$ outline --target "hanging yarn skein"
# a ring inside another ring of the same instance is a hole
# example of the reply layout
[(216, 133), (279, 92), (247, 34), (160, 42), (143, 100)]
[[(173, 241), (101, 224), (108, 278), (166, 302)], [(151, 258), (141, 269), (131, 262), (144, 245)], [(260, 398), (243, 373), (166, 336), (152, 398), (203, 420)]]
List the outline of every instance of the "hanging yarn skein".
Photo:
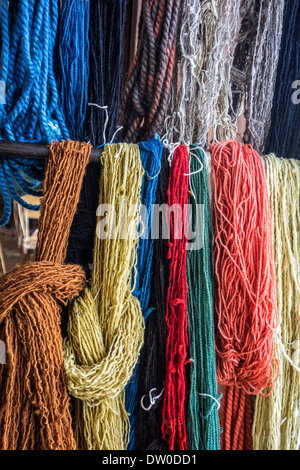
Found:
[(300, 2), (292, 0), (285, 0), (282, 37), (278, 66), (278, 70), (271, 117), (271, 123), (266, 145), (265, 153), (273, 152), (278, 157), (300, 159), (300, 141), (299, 137), (300, 129), (299, 95), (300, 79), (300, 56), (299, 52), (300, 44)]
[[(53, 51), (57, 27), (58, 11), (58, 2), (54, 0), (17, 0), (13, 2), (1, 1), (1, 12), (0, 32), (1, 38), (0, 109), (0, 139), (50, 143), (53, 139), (58, 140), (69, 137), (64, 118), (59, 106), (58, 94), (53, 69)], [(33, 159), (8, 158), (0, 155), (0, 189), (4, 204), (4, 209), (0, 225), (7, 224), (11, 214), (11, 199), (15, 199), (20, 204), (29, 210), (39, 210), (39, 205), (28, 204), (21, 196), (25, 194), (40, 195), (37, 186), (43, 177), (44, 167), (40, 162)]]
[[(119, 133), (115, 134), (117, 129), (122, 92), (122, 68), (123, 46), (123, 35), (125, 16), (126, 0), (94, 0), (90, 2), (81, 2), (90, 4), (89, 25), (89, 67), (88, 106), (84, 129), (84, 136), (95, 148), (112, 141), (118, 142)], [(68, 262), (77, 263), (84, 267), (88, 276), (90, 276), (93, 253), (94, 240), (96, 224), (96, 213), (98, 202), (100, 170), (100, 165), (88, 165), (82, 188), (81, 197), (71, 229), (67, 257)]]
[(188, 360), (188, 332), (187, 309), (186, 246), (187, 240), (186, 236), (187, 222), (185, 213), (188, 202), (188, 187), (189, 157), (186, 145), (181, 145), (175, 150), (171, 167), (168, 191), (168, 202), (170, 214), (170, 232), (168, 257), (170, 261), (170, 272), (166, 314), (167, 333), (166, 358), (166, 371), (162, 430), (163, 438), (167, 440), (170, 450), (187, 450), (186, 422), (185, 412), (187, 397), (187, 380), (186, 367)]
[(190, 179), (191, 193), (189, 197), (189, 204), (193, 209), (191, 225), (196, 238), (189, 242), (190, 247), (187, 253), (188, 316), (189, 348), (191, 357), (190, 370), (189, 400), (187, 418), (187, 434), (188, 450), (220, 450), (220, 435), (221, 431), (218, 417), (219, 401), (216, 374), (215, 340), (214, 329), (214, 300), (212, 237), (212, 223), (208, 177), (206, 170), (206, 157), (204, 151), (194, 146), (190, 146)]
[[(139, 300), (146, 327), (147, 319), (152, 310), (149, 306), (152, 278), (152, 264), (154, 244), (154, 240), (151, 236), (152, 218), (152, 206), (155, 204), (157, 183), (161, 165), (161, 160), (163, 147), (159, 139), (154, 138), (148, 141), (139, 143), (141, 163), (144, 170), (143, 180), (141, 190), (141, 223), (143, 230), (143, 234), (139, 240), (139, 244), (137, 250), (137, 263), (135, 267), (136, 273), (133, 295)], [(130, 380), (126, 387), (125, 394), (125, 407), (130, 419), (130, 438), (128, 446), (128, 450), (135, 450), (135, 437), (136, 407), (140, 405), (137, 401), (139, 365), (138, 363)]]
[(62, 342), (60, 327), (60, 309), (57, 302), (66, 303), (69, 299), (78, 295), (85, 283), (85, 274), (80, 266), (63, 264), (66, 252), (69, 231), (79, 197), (80, 188), (91, 147), (86, 144), (62, 141), (61, 143), (52, 142), (44, 183), (44, 194), (39, 225), (36, 261), (14, 269), (0, 278), (0, 336), (6, 347), (6, 364), (0, 365), (0, 381), (2, 391), (0, 401), (0, 448), (14, 450), (70, 450), (76, 447), (72, 430), (68, 396), (63, 366)]
[[(101, 158), (102, 169), (100, 182), (99, 213), (94, 251), (93, 274), (91, 283), (75, 301), (69, 313), (68, 336), (65, 340), (64, 347), (65, 367), (69, 392), (76, 398), (75, 429), (75, 436), (79, 450), (123, 450), (127, 447), (130, 429), (129, 418), (125, 408), (125, 387), (134, 370), (143, 340), (144, 324), (139, 301), (133, 294), (135, 283), (133, 278), (137, 259), (138, 231), (140, 219), (139, 210), (143, 170), (140, 159), (139, 146), (132, 144), (106, 145)], [(107, 217), (102, 218), (108, 210)]]
[[(151, 292), (150, 305), (153, 306), (153, 310), (147, 320), (147, 325), (144, 335), (144, 345), (141, 351), (139, 371), (138, 397), (136, 415), (136, 429), (135, 436), (137, 450), (168, 450), (167, 444), (162, 438), (161, 428), (162, 424), (162, 409), (166, 370), (166, 348), (167, 332), (165, 319), (166, 313), (166, 303), (168, 287), (169, 271), (168, 248), (168, 240), (163, 237), (162, 223), (165, 223), (162, 213), (159, 224), (159, 232), (158, 237), (154, 239), (153, 266), (153, 276), (151, 284)], [(156, 195), (156, 204), (163, 207), (168, 201), (167, 191), (169, 180), (170, 168), (168, 160), (168, 150), (164, 149), (161, 161), (161, 169), (159, 174)], [(150, 391), (154, 400), (152, 405), (150, 398)], [(152, 231), (150, 236), (154, 236)]]
[(274, 93), (282, 30), (284, 4), (285, 0), (277, 0), (276, 7), (268, 0), (253, 1), (249, 0), (243, 0), (241, 8), (241, 26), (237, 40), (233, 67), (231, 74), (232, 81), (233, 107), (237, 113), (237, 118), (243, 111), (246, 120), (243, 138), (243, 143), (249, 143), (259, 152), (263, 151), (266, 141), (270, 125), (272, 103)]
[(275, 353), (279, 363), (280, 374), (270, 397), (266, 398), (260, 396), (256, 397), (252, 433), (254, 450), (298, 450), (300, 445), (300, 429), (299, 425), (300, 403), (299, 377), (300, 369), (300, 357), (299, 353), (300, 341), (300, 202), (300, 162), (292, 159), (280, 159), (271, 154), (265, 157), (267, 178), (270, 198), (273, 232), (273, 242), (276, 274), (277, 306), (279, 321), (279, 326), (275, 334)]
[[(60, 99), (66, 118), (66, 124), (72, 139), (82, 141), (85, 136), (85, 122), (88, 100), (89, 56), (89, 16), (90, 2), (79, 0), (64, 0), (61, 4), (59, 19), (59, 34), (57, 44), (57, 52), (59, 59), (57, 75), (57, 79), (59, 86)], [(96, 215), (96, 207), (92, 215), (86, 210), (81, 210), (86, 202), (84, 197), (88, 191), (86, 187), (88, 185), (90, 170), (88, 165), (82, 185), (82, 191), (76, 213), (71, 228), (67, 253), (67, 262), (79, 264), (86, 268), (87, 266), (78, 252), (85, 254), (85, 260), (89, 261), (92, 256), (92, 242), (86, 246), (85, 242), (90, 236), (93, 241)], [(67, 307), (61, 311), (62, 325), (62, 335), (67, 336)], [(92, 206), (96, 206), (98, 185), (93, 193), (95, 197)], [(89, 183), (89, 190), (93, 191), (93, 186)], [(90, 247), (90, 253), (85, 249)], [(80, 245), (80, 250), (75, 249)], [(85, 273), (88, 274), (88, 268)]]
[(82, 141), (84, 138), (84, 126), (87, 109), (88, 99), (89, 55), (89, 39), (88, 35), (89, 27), (89, 14), (90, 2), (79, 0), (63, 0), (59, 17), (59, 38), (58, 42), (59, 56), (59, 69), (58, 76), (60, 99), (64, 113), (69, 133), (72, 139)]
[[(123, 47), (123, 36), (126, 8), (126, 0), (92, 0), (90, 7), (90, 71), (91, 69), (89, 84), (89, 104), (87, 122), (88, 137), (94, 146), (98, 146), (105, 143), (103, 134), (105, 129), (105, 139), (108, 144), (114, 137), (114, 142), (118, 142), (118, 134), (114, 135), (117, 129), (119, 118), (119, 112), (122, 96), (122, 69)], [(107, 106), (108, 120), (105, 110)]]
[(124, 95), (122, 111), (123, 139), (128, 142), (137, 142), (146, 138), (152, 138), (156, 132), (160, 132), (166, 110), (171, 78), (173, 72), (177, 30), (179, 19), (179, 8), (182, 0), (143, 0), (142, 5), (139, 40), (137, 47), (137, 52), (131, 66)]
[[(217, 378), (219, 383), (225, 385), (221, 408), (222, 450), (240, 450), (250, 448), (251, 440), (249, 399), (246, 394), (271, 394), (275, 377), (273, 372), (274, 354), (274, 344), (273, 337), (277, 324), (274, 263), (273, 259), (271, 218), (266, 180), (263, 164), (259, 155), (250, 145), (242, 145), (232, 140), (211, 146), (214, 181), (214, 210), (215, 244), (214, 250), (215, 270), (216, 351), (217, 357)], [(263, 391), (267, 386), (269, 391)]]
[(171, 84), (170, 96), (167, 113), (164, 124), (166, 136), (169, 142), (198, 142), (204, 147), (207, 143), (209, 131), (212, 130), (211, 138), (221, 140), (235, 137), (236, 131), (229, 113), (231, 100), (230, 87), (230, 73), (232, 65), (236, 38), (238, 31), (241, 0), (189, 0), (189, 5), (182, 9), (182, 18), (178, 36), (177, 57)]

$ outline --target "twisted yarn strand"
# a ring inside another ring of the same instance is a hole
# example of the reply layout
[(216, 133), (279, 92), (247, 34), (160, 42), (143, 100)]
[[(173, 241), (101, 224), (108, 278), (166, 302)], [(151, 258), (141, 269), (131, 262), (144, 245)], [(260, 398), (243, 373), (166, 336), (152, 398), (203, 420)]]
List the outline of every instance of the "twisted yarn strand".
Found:
[[(138, 241), (139, 210), (143, 170), (140, 159), (139, 146), (132, 144), (106, 145), (101, 158), (103, 169), (101, 173), (99, 205), (106, 204), (115, 211), (115, 218), (110, 211), (106, 222), (108, 229), (105, 237), (98, 226), (101, 221), (98, 216), (97, 236), (95, 238), (93, 272), (91, 284), (74, 303), (69, 313), (68, 335), (64, 344), (64, 358), (69, 392), (76, 398), (75, 435), (79, 449), (111, 450), (123, 450), (127, 447), (130, 429), (129, 418), (125, 408), (125, 387), (134, 370), (143, 340), (144, 323), (139, 302), (132, 293), (135, 283), (132, 273), (136, 265), (136, 253)], [(125, 198), (125, 210), (128, 215), (126, 237), (124, 233), (124, 215), (120, 198)]]
[(153, 138), (155, 133), (160, 131), (166, 110), (169, 91), (174, 65), (177, 28), (179, 20), (179, 8), (182, 0), (143, 0), (142, 7), (139, 42), (137, 48), (137, 52), (130, 69), (123, 100), (122, 111), (123, 139), (128, 142), (136, 142), (146, 138)]

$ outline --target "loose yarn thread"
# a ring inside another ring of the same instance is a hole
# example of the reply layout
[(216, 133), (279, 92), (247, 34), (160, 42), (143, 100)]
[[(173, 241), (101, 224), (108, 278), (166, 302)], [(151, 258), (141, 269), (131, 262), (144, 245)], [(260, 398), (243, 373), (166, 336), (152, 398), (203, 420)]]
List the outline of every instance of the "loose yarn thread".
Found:
[(57, 301), (64, 303), (79, 294), (85, 283), (85, 274), (79, 266), (63, 264), (66, 253), (68, 236), (71, 224), (79, 197), (80, 188), (91, 147), (86, 144), (62, 141), (61, 143), (52, 142), (44, 183), (44, 193), (39, 225), (36, 261), (14, 269), (0, 279), (0, 338), (5, 343), (7, 353), (6, 364), (0, 366), (0, 379), (2, 391), (0, 402), (0, 449), (21, 450), (70, 450), (76, 447), (72, 430), (68, 396), (63, 366), (62, 343), (60, 327), (60, 310)]
[[(125, 450), (128, 444), (130, 428), (129, 418), (125, 408), (125, 387), (134, 370), (143, 340), (144, 324), (139, 301), (132, 293), (134, 289), (135, 281), (132, 277), (136, 270), (140, 199), (143, 171), (140, 159), (139, 146), (132, 144), (106, 145), (101, 158), (102, 169), (100, 183), (99, 207), (104, 204), (109, 205), (107, 218), (101, 221), (99, 213), (94, 251), (93, 272), (91, 283), (75, 301), (69, 313), (68, 335), (64, 343), (64, 353), (65, 367), (69, 392), (76, 398), (75, 429), (75, 436), (78, 448), (85, 450)], [(124, 233), (124, 217), (127, 213), (127, 233)], [(119, 200), (126, 197), (124, 208)], [(103, 233), (99, 224), (108, 229)]]
[(300, 445), (300, 429), (299, 425), (300, 405), (299, 377), (300, 367), (300, 358), (299, 354), (300, 342), (300, 254), (300, 162), (292, 159), (280, 159), (271, 154), (265, 157), (272, 221), (274, 254), (276, 274), (277, 300), (277, 307), (279, 319), (279, 326), (275, 334), (275, 353), (279, 363), (280, 374), (270, 397), (266, 398), (260, 396), (256, 397), (252, 433), (254, 450), (298, 450)]
[[(241, 430), (248, 407), (246, 394), (271, 394), (274, 381), (273, 369), (274, 357), (274, 342), (273, 337), (277, 324), (274, 263), (273, 259), (271, 218), (266, 180), (263, 164), (259, 155), (250, 145), (243, 145), (233, 141), (226, 141), (219, 144), (212, 144), (211, 148), (214, 177), (214, 209), (215, 245), (214, 249), (215, 271), (216, 349), (217, 359), (217, 378), (219, 383), (228, 387), (224, 392), (226, 408), (221, 419), (223, 448), (227, 450), (241, 448), (245, 438), (248, 443), (249, 439)], [(243, 427), (249, 432), (249, 423)]]
[(186, 206), (188, 202), (188, 180), (189, 166), (189, 156), (186, 146), (181, 145), (175, 150), (172, 162), (168, 191), (168, 204), (170, 209), (173, 205), (173, 211), (170, 210), (170, 233), (168, 257), (170, 261), (170, 272), (166, 314), (167, 333), (166, 356), (166, 371), (162, 431), (163, 438), (167, 440), (170, 450), (177, 448), (181, 450), (187, 449), (186, 419), (185, 412), (187, 397), (187, 374), (186, 367), (188, 360), (188, 332), (187, 309), (186, 246), (187, 241), (185, 232), (187, 223), (186, 216)]

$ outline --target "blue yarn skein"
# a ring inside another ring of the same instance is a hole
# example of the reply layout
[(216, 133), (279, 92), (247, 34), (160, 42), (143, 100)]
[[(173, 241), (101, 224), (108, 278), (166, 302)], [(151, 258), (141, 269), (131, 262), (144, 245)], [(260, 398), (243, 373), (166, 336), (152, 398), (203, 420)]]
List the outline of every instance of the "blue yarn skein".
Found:
[[(140, 155), (141, 160), (145, 173), (143, 179), (141, 191), (141, 203), (146, 207), (147, 220), (144, 220), (145, 230), (145, 234), (139, 239), (139, 243), (137, 251), (136, 282), (133, 294), (139, 299), (142, 312), (145, 322), (152, 310), (149, 307), (150, 294), (151, 290), (152, 264), (153, 257), (154, 241), (151, 237), (152, 210), (152, 204), (155, 204), (157, 183), (160, 170), (163, 147), (159, 139), (154, 138), (148, 141), (139, 143)], [(126, 410), (129, 414), (130, 424), (130, 434), (128, 450), (135, 450), (135, 430), (136, 414), (135, 414), (138, 385), (138, 378), (139, 364), (137, 363), (133, 374), (125, 389), (125, 406)]]
[(59, 83), (60, 97), (69, 133), (71, 139), (83, 141), (84, 137), (84, 126), (88, 102), (89, 59), (89, 39), (88, 35), (89, 27), (89, 10), (90, 2), (79, 0), (63, 0), (59, 22), (60, 26), (59, 51)]
[[(69, 139), (69, 135), (62, 112), (59, 105), (59, 100), (53, 68), (53, 52), (55, 41), (58, 17), (58, 0), (17, 0), (13, 2), (1, 1), (1, 14), (0, 31), (2, 47), (1, 52), (1, 63), (0, 82), (2, 91), (0, 99), (0, 140), (49, 143), (53, 140)], [(42, 162), (33, 159), (19, 158), (12, 159), (0, 155), (0, 189), (4, 208), (0, 225), (7, 223), (11, 213), (11, 203), (13, 198), (25, 207), (32, 210), (38, 210), (40, 206), (28, 204), (20, 197), (25, 194), (41, 194), (37, 186), (43, 178), (44, 166)]]

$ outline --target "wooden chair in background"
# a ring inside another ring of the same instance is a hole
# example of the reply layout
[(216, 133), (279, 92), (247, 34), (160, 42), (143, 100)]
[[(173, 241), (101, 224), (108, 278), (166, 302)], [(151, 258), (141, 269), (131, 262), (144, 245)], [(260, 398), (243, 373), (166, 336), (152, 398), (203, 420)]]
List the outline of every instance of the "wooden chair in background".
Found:
[[(20, 264), (23, 263), (30, 252), (35, 252), (35, 250), (37, 239), (37, 229), (33, 230), (30, 229), (30, 220), (36, 220), (39, 218), (40, 212), (26, 209), (18, 203), (14, 202), (14, 219), (16, 230), (17, 236), (18, 246), (20, 250)], [(40, 203), (40, 199), (38, 197), (30, 196), (31, 195), (22, 197), (28, 203), (35, 205)]]

